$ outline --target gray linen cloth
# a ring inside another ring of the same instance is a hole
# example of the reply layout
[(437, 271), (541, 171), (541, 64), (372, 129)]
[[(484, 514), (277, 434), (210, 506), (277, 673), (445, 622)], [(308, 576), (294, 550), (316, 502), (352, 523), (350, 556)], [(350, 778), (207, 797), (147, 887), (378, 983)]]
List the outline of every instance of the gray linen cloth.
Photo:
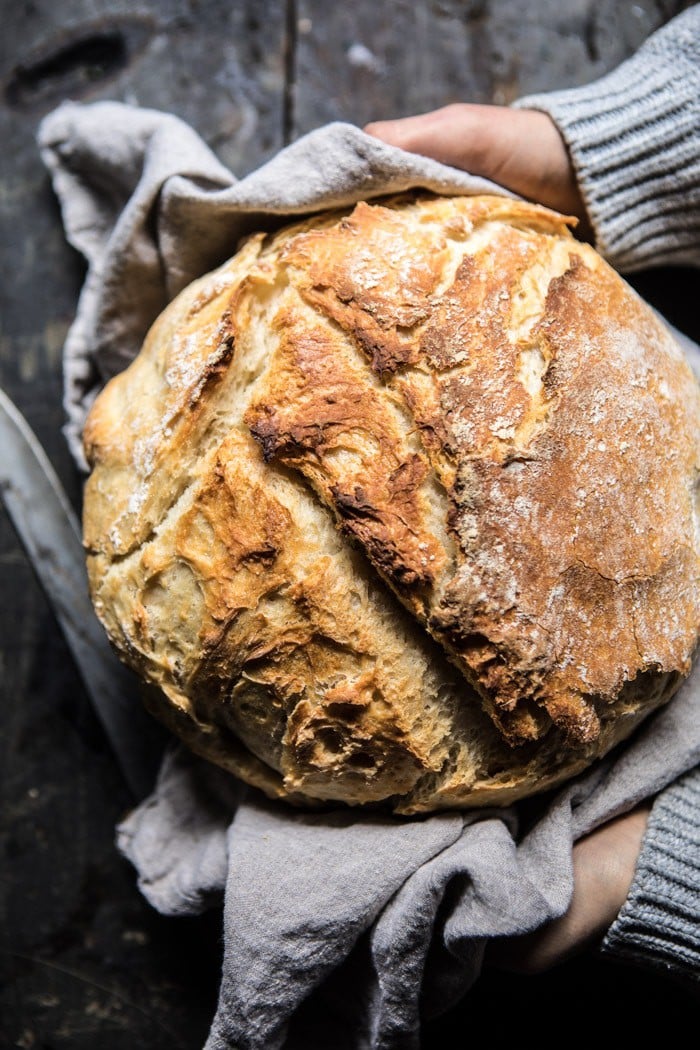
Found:
[[(700, 682), (696, 670), (674, 699), (613, 754), (557, 792), (509, 809), (451, 812), (410, 819), (338, 810), (310, 814), (273, 802), (175, 744), (168, 749), (154, 791), (118, 827), (118, 847), (136, 868), (140, 890), (158, 911), (173, 916), (195, 914), (223, 902), (224, 952), (218, 1005), (205, 1050), (362, 1050), (417, 1050), (422, 1018), (442, 1013), (478, 981), (487, 939), (531, 930), (566, 911), (572, 888), (572, 842), (666, 785), (700, 759)], [(232, 255), (241, 236), (254, 229), (273, 227), (290, 216), (414, 186), (450, 193), (506, 192), (483, 180), (384, 145), (349, 124), (333, 124), (311, 132), (239, 182), (216, 158), (191, 128), (170, 115), (115, 103), (64, 104), (43, 120), (39, 143), (60, 202), (67, 239), (88, 258), (88, 272), (65, 348), (66, 435), (78, 464), (85, 467), (79, 439), (86, 411), (103, 383), (133, 359), (152, 320), (181, 287)]]

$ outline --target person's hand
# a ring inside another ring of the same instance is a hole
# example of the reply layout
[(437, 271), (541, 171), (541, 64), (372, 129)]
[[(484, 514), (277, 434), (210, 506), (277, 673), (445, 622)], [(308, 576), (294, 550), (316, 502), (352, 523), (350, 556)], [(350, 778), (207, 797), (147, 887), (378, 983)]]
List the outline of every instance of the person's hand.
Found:
[(367, 124), (362, 130), (384, 142), (490, 179), (521, 196), (580, 219), (579, 236), (590, 236), (590, 231), (584, 205), (567, 148), (555, 124), (547, 114), (533, 110), (516, 110), (504, 106), (457, 103), (421, 115)]
[(574, 887), (570, 906), (563, 916), (526, 935), (495, 940), (487, 946), (485, 964), (521, 974), (539, 974), (598, 943), (616, 917), (629, 892), (651, 805), (650, 800), (631, 812), (605, 824), (577, 842), (573, 848)]

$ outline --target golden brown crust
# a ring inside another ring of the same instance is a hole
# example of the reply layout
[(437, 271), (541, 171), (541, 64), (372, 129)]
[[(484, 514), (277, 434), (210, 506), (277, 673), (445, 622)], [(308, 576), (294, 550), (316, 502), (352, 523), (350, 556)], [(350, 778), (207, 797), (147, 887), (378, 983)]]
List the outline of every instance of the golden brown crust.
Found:
[(266, 791), (293, 799), (389, 804), (399, 812), (510, 801), (558, 783), (610, 749), (653, 709), (668, 700), (689, 670), (700, 621), (696, 493), (700, 459), (700, 402), (697, 385), (675, 344), (650, 310), (593, 250), (570, 237), (565, 219), (537, 206), (496, 197), (444, 198), (411, 194), (298, 224), (269, 238), (254, 237), (228, 264), (189, 287), (156, 322), (136, 363), (109, 384), (94, 406), (84, 436), (93, 470), (86, 489), (84, 527), (93, 600), (119, 652), (156, 688), (150, 701), (193, 747)]

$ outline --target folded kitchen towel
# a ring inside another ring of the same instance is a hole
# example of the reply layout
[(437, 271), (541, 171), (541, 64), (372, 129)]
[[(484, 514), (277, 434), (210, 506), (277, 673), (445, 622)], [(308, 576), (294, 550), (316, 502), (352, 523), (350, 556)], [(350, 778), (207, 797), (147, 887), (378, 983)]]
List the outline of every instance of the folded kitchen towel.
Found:
[[(572, 888), (572, 844), (577, 838), (665, 786), (700, 759), (700, 682), (696, 669), (672, 702), (611, 755), (546, 799), (508, 808), (444, 813), (409, 819), (346, 810), (309, 814), (269, 800), (174, 743), (166, 753), (155, 790), (119, 825), (117, 845), (137, 870), (140, 889), (155, 908), (168, 915), (189, 915), (224, 903), (224, 952), (218, 1005), (205, 1050), (361, 1050), (407, 1050), (418, 1047), (421, 1018), (445, 1011), (478, 980), (487, 939), (531, 930), (566, 911)], [(330, 124), (303, 137), (253, 173), (237, 181), (188, 125), (171, 115), (105, 101), (91, 105), (64, 104), (43, 120), (39, 143), (61, 205), (67, 239), (88, 258), (88, 272), (65, 348), (66, 435), (79, 467), (86, 469), (79, 440), (86, 413), (104, 382), (132, 361), (152, 320), (187, 283), (232, 256), (241, 237), (254, 229), (271, 229), (289, 217), (415, 186), (446, 193), (507, 192), (487, 181), (384, 145), (349, 124)]]

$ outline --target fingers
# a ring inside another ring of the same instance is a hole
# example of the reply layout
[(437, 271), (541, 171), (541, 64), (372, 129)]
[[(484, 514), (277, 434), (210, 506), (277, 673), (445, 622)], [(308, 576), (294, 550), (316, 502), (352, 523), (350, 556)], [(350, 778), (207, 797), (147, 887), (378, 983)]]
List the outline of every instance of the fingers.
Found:
[(629, 892), (647, 823), (651, 802), (645, 802), (634, 810), (603, 825), (577, 843), (573, 850), (574, 888), (569, 908), (563, 916), (526, 935), (494, 941), (487, 949), (487, 962), (497, 968), (524, 974), (540, 974), (599, 942), (616, 917)]
[(492, 180), (521, 196), (586, 221), (586, 212), (566, 146), (555, 124), (547, 114), (533, 110), (518, 110), (503, 106), (457, 103), (423, 114), (395, 120), (373, 122), (365, 126), (365, 132), (389, 144)]
[(482, 111), (493, 107), (464, 104), (453, 104), (437, 110), (414, 116), (393, 120), (374, 122), (365, 126), (364, 131), (391, 145), (432, 158), (448, 165), (468, 170), (474, 174), (482, 174), (476, 169), (483, 165), (486, 143), (482, 141), (487, 117)]

